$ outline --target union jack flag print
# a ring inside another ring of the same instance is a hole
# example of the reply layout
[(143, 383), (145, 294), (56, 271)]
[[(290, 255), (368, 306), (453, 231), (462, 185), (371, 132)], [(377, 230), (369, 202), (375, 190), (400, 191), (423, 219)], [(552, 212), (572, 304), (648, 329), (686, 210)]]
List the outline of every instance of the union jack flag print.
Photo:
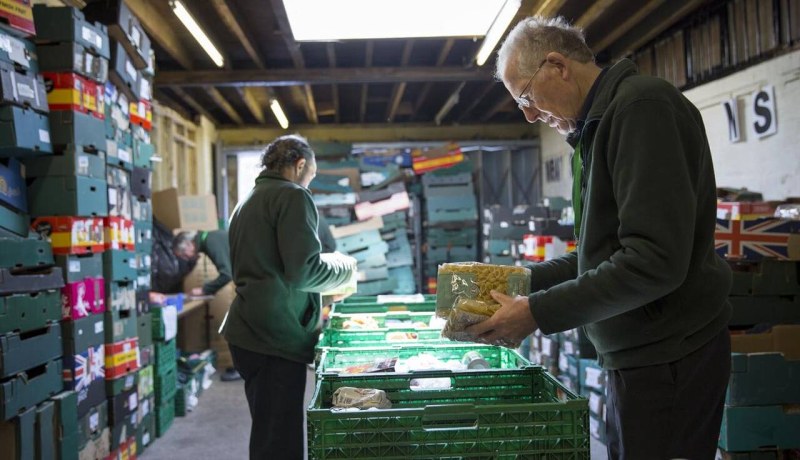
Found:
[(65, 357), (64, 381), (71, 382), (72, 389), (79, 391), (89, 388), (94, 380), (105, 380), (104, 345), (99, 345), (95, 347), (91, 347), (85, 352), (69, 357)]
[(737, 220), (717, 219), (715, 235), (715, 247), (718, 254), (729, 259), (736, 259), (759, 260), (766, 258), (789, 259), (789, 243), (791, 234), (800, 234), (800, 221), (769, 218), (750, 220)]

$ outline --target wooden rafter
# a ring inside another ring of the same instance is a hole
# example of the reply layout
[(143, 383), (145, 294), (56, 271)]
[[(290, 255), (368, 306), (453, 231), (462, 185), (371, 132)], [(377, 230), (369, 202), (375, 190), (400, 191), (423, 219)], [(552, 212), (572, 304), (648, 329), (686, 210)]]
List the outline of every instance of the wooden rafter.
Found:
[(618, 0), (600, 0), (592, 3), (591, 7), (588, 8), (574, 23), (575, 26), (585, 29), (589, 27), (609, 8)]
[(228, 28), (237, 38), (255, 64), (262, 69), (266, 67), (260, 54), (255, 45), (254, 41), (248, 32), (242, 26), (236, 18), (241, 15), (236, 13), (233, 9), (228, 0), (210, 0), (213, 6), (221, 18), (223, 22)]
[(466, 118), (477, 106), (495, 87), (497, 83), (493, 82), (488, 82), (490, 83), (485, 84), (476, 97), (473, 97), (471, 102), (466, 108), (462, 110), (460, 115), (457, 121), (460, 122)]
[(705, 0), (689, 0), (682, 2), (665, 2), (656, 8), (640, 22), (609, 47), (611, 57), (615, 59), (629, 54), (639, 48), (697, 8), (705, 2)]
[(239, 124), (243, 124), (243, 120), (230, 103), (222, 95), (217, 88), (213, 87), (208, 87), (207, 91), (209, 95), (214, 101), (235, 123)]
[[(340, 122), (340, 109), (339, 102), (338, 87), (335, 82), (331, 84), (332, 95), (332, 99), (334, 114), (335, 122), (338, 123)], [(332, 43), (328, 43), (326, 49), (328, 59), (330, 68), (336, 68), (336, 58), (334, 44)]]
[(566, 0), (541, 0), (538, 5), (534, 6), (533, 15), (539, 15), (547, 17), (555, 16), (564, 4)]
[[(455, 42), (453, 38), (446, 40), (437, 58), (436, 67), (442, 67)], [(420, 109), (432, 87), (432, 83), (427, 82), (422, 89), (415, 103), (413, 108), (415, 115), (419, 114)], [(417, 115), (415, 118), (419, 118)]]
[[(403, 82), (395, 84), (387, 111), (386, 118), (388, 122), (392, 122), (395, 117), (406, 88), (406, 82)], [(402, 54), (401, 63), (401, 67), (407, 67), (414, 44), (413, 40), (409, 39), (405, 43)]]
[[(361, 94), (359, 115), (359, 119), (363, 124), (366, 114), (367, 105), (368, 99), (368, 84), (364, 83), (361, 87)], [(372, 40), (368, 40), (366, 46), (365, 67), (370, 68), (372, 65), (374, 50), (374, 43)]]
[[(283, 39), (294, 65), (295, 69), (305, 69), (305, 61), (300, 49), (300, 45), (294, 40), (282, 0), (271, 0), (273, 13)], [(306, 82), (301, 88), (296, 86), (292, 87), (292, 91), (297, 99), (305, 100), (304, 109), (307, 120), (312, 123), (318, 124), (318, 114), (314, 98), (312, 86)]]
[(650, 0), (632, 15), (625, 20), (622, 24), (616, 26), (607, 34), (602, 37), (602, 38), (592, 45), (593, 51), (597, 53), (603, 50), (634, 27), (637, 24), (645, 17), (650, 14), (653, 10), (661, 5), (666, 0)]
[(174, 92), (179, 99), (184, 102), (192, 108), (195, 112), (204, 116), (210, 121), (216, 125), (219, 125), (219, 120), (208, 111), (203, 105), (199, 104), (196, 100), (180, 87), (172, 87), (168, 89), (170, 89)]
[(162, 104), (169, 107), (186, 119), (188, 120), (192, 119), (190, 112), (186, 109), (184, 105), (180, 103), (165, 93), (164, 90), (156, 89), (154, 92), (154, 99), (158, 101)]
[[(502, 97), (481, 117), (481, 121), (486, 122), (490, 120), (496, 113), (510, 109), (510, 106), (514, 103), (512, 98), (508, 97)], [(522, 116), (522, 114), (519, 115)]]
[(245, 105), (258, 122), (264, 124), (265, 122), (265, 117), (263, 108), (257, 101), (253, 92), (256, 88), (244, 87), (238, 87), (237, 91)]
[(491, 69), (479, 68), (465, 68), (461, 66), (450, 66), (446, 67), (405, 67), (331, 68), (232, 70), (176, 71), (162, 71), (155, 74), (156, 85), (173, 86), (291, 86), (302, 84), (387, 83), (396, 83), (472, 81), (488, 81), (493, 79)]
[(126, 2), (132, 13), (139, 19), (147, 33), (155, 41), (174, 59), (185, 69), (193, 69), (194, 67), (192, 55), (184, 45), (174, 29), (163, 19), (163, 14), (173, 14), (166, 11), (165, 2), (161, 2), (154, 0), (141, 0), (132, 2)]

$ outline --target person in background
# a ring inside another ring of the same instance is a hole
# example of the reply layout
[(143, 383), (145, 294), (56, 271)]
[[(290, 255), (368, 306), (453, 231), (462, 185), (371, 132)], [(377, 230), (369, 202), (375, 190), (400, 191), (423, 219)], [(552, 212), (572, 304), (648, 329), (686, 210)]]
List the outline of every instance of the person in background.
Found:
[[(191, 296), (213, 296), (232, 280), (230, 252), (228, 231), (224, 230), (216, 230), (214, 231), (188, 231), (178, 233), (173, 240), (173, 252), (179, 258), (186, 261), (196, 261), (201, 253), (206, 254), (218, 271), (218, 277), (207, 282), (201, 287), (192, 288), (190, 292)], [(241, 378), (235, 368), (228, 367), (220, 377), (221, 381), (235, 381)]]
[(230, 220), (230, 243), (236, 295), (221, 329), (229, 344), (235, 367), (243, 377), (252, 421), (249, 448), (251, 459), (302, 459), (304, 454), (304, 396), (307, 374), (306, 364), (314, 361), (314, 350), (320, 332), (321, 294), (348, 282), (357, 266), (354, 258), (340, 254), (321, 254), (321, 244), (317, 235), (319, 219), (317, 209), (307, 188), (316, 173), (315, 154), (305, 139), (296, 135), (286, 135), (276, 139), (266, 147), (262, 159), (263, 172), (258, 176), (252, 190), (235, 209)]
[(189, 293), (194, 296), (214, 295), (232, 280), (230, 252), (228, 241), (228, 232), (224, 230), (216, 230), (214, 231), (188, 231), (178, 233), (173, 240), (173, 251), (178, 258), (187, 261), (196, 261), (201, 253), (206, 254), (218, 271), (218, 277), (207, 282), (201, 287), (195, 287)]
[(731, 362), (729, 333), (731, 272), (727, 263), (716, 254), (714, 238), (716, 210), (715, 175), (703, 121), (698, 109), (671, 84), (661, 79), (639, 75), (636, 66), (625, 58), (605, 70), (598, 67), (581, 31), (560, 18), (530, 17), (517, 23), (498, 52), (496, 73), (530, 123), (541, 121), (560, 132), (573, 148), (573, 199), (577, 251), (553, 260), (532, 265), (532, 294), (513, 298), (500, 293), (492, 293), (502, 306), (491, 318), (468, 329), (483, 341), (520, 340), (539, 328), (546, 335), (583, 326), (598, 352), (599, 362), (607, 371), (607, 446), (610, 459), (678, 458), (711, 459), (715, 456)]

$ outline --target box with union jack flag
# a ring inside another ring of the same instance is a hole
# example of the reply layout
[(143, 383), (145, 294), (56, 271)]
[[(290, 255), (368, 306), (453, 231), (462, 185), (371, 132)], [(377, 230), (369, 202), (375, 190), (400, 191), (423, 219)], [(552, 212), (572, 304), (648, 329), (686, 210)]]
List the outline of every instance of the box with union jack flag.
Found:
[(66, 389), (76, 391), (78, 404), (78, 416), (81, 417), (88, 412), (90, 408), (102, 403), (106, 399), (105, 376), (105, 356), (104, 345), (91, 346), (86, 350), (73, 355), (64, 356), (63, 377)]
[(715, 247), (718, 254), (728, 259), (760, 260), (770, 258), (781, 260), (800, 260), (800, 220), (790, 220), (771, 218), (750, 220), (737, 220), (717, 219), (715, 234)]

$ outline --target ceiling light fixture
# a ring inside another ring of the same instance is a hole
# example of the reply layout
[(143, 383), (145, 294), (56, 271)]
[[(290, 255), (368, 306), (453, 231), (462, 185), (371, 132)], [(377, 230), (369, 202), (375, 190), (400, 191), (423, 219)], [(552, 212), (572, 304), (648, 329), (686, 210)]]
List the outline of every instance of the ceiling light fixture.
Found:
[(390, 2), (383, 0), (282, 0), (295, 41), (327, 41), (371, 39), (436, 37), (456, 37), (471, 38), (484, 36), (506, 0), (404, 0), (400, 2)]
[(177, 0), (172, 0), (170, 4), (175, 14), (216, 65), (219, 67), (224, 67), (224, 60), (221, 54), (185, 7), (181, 1)]
[(270, 100), (270, 107), (275, 117), (280, 125), (282, 129), (287, 129), (289, 125), (289, 122), (279, 103), (277, 99), (274, 98)]
[(486, 34), (482, 45), (477, 54), (476, 60), (477, 66), (482, 66), (487, 60), (512, 21), (520, 7), (520, 0), (507, 0), (500, 11)]

